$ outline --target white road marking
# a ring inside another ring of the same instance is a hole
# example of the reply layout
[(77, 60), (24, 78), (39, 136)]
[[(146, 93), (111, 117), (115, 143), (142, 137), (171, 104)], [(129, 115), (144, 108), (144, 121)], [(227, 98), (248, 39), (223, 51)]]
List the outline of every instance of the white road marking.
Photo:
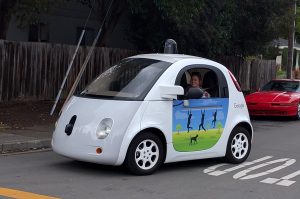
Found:
[(229, 165), (225, 163), (223, 164), (219, 164), (209, 167), (202, 172), (207, 173), (214, 171), (218, 168), (222, 166)]
[(279, 181), (281, 179), (271, 178), (267, 178), (261, 181), (260, 182), (268, 184), (273, 184)]
[(276, 178), (268, 178), (261, 181), (260, 182), (268, 184), (272, 184), (276, 183), (276, 185), (285, 186), (289, 186), (295, 183), (296, 181), (289, 180), (291, 179), (299, 175), (300, 175), (300, 170), (297, 171), (285, 176), (278, 179)]
[(275, 184), (279, 185), (284, 186), (289, 186), (295, 183), (296, 181), (283, 180), (281, 181)]
[(300, 175), (300, 170), (299, 170), (295, 172), (281, 178), (282, 179), (288, 180), (297, 176)]
[(254, 165), (252, 164), (258, 163), (264, 161), (273, 157), (274, 156), (265, 156), (265, 157), (249, 162), (245, 162), (237, 166), (232, 167), (222, 171), (223, 170), (215, 170), (218, 168), (225, 165), (229, 165), (227, 164), (220, 164), (209, 167), (203, 171), (205, 172), (203, 173), (208, 173), (208, 175), (215, 176), (219, 176), (238, 169), (243, 168), (247, 166)]
[[(239, 172), (233, 176), (234, 179), (238, 179), (242, 180), (251, 179), (259, 177), (270, 174), (285, 168), (295, 163), (297, 161), (294, 159), (285, 158), (281, 159), (270, 161), (269, 162), (258, 165), (244, 170)], [(263, 167), (271, 165), (275, 163), (279, 163), (280, 162), (285, 162), (283, 165), (276, 167), (272, 169), (268, 170), (264, 172), (254, 174), (250, 175), (246, 175), (250, 172)]]
[[(233, 178), (236, 179), (244, 180), (251, 179), (274, 173), (294, 164), (296, 161), (295, 159), (285, 158), (281, 158), (283, 159), (279, 159), (259, 164), (243, 170), (233, 175)], [(249, 162), (245, 162), (239, 165), (223, 170), (216, 170), (219, 168), (223, 166), (230, 165), (228, 164), (219, 164), (211, 166), (204, 170), (203, 172), (209, 175), (214, 176), (219, 176), (245, 167), (248, 166), (273, 158), (273, 156), (265, 156), (265, 157)], [(297, 182), (293, 180), (290, 180), (295, 177), (300, 175), (300, 170), (299, 170), (287, 175), (280, 178), (274, 178), (270, 177), (265, 179), (259, 182), (261, 182), (267, 184), (274, 184), (287, 187), (292, 185), (293, 184)], [(248, 175), (248, 173), (253, 171), (276, 163), (280, 163), (281, 162), (285, 162), (281, 165), (263, 172), (251, 174), (252, 175)]]

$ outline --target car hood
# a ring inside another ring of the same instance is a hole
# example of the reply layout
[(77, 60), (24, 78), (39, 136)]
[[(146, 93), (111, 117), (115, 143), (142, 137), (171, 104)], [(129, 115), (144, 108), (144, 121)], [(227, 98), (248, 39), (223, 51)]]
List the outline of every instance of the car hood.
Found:
[[(74, 138), (81, 140), (83, 145), (94, 145), (98, 140), (95, 133), (101, 121), (106, 118), (110, 118), (113, 122), (113, 126), (111, 131), (112, 139), (116, 138), (126, 131), (127, 128), (138, 109), (142, 103), (142, 101), (127, 101), (115, 100), (93, 99), (81, 97), (75, 97), (74, 95), (65, 107), (58, 121), (55, 131), (56, 137), (63, 141), (70, 140)], [(72, 116), (76, 116), (74, 127), (71, 135), (67, 136), (64, 132), (65, 132), (66, 125), (70, 124)]]
[(259, 91), (261, 92), (256, 92), (246, 96), (246, 100), (247, 102), (256, 103), (260, 102), (260, 103), (264, 102), (268, 103), (273, 102), (290, 102), (299, 97), (300, 95), (299, 93), (290, 92), (276, 91)]

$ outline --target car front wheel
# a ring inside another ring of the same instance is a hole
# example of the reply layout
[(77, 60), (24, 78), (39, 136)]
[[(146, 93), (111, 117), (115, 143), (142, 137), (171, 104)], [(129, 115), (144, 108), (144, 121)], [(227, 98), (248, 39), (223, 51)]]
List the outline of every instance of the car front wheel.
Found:
[(139, 175), (147, 175), (151, 174), (157, 170), (160, 166), (162, 164), (164, 155), (162, 142), (159, 138), (159, 137), (149, 132), (148, 132), (138, 135), (133, 139), (128, 149), (125, 161), (125, 165), (128, 169), (128, 170), (134, 174)]
[(225, 158), (228, 162), (237, 164), (238, 163), (244, 162), (248, 157), (251, 149), (251, 141), (250, 134), (248, 130), (242, 127), (238, 127), (234, 128), (229, 138), (227, 145), (226, 155)]

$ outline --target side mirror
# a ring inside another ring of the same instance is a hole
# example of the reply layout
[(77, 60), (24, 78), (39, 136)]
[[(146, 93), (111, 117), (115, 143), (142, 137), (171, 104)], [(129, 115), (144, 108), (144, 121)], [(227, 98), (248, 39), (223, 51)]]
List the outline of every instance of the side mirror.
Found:
[(177, 99), (177, 96), (180, 95), (184, 95), (184, 89), (180, 86), (159, 86), (160, 90), (161, 97), (167, 99)]
[(189, 88), (188, 92), (187, 90), (186, 98), (189, 99), (198, 99), (202, 98), (203, 94), (204, 94), (204, 90), (203, 90), (199, 88)]

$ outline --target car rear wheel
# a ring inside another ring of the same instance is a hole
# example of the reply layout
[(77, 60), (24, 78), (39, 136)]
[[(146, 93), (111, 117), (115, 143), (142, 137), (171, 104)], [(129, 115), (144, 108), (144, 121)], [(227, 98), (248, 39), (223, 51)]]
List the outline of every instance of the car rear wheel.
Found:
[(248, 130), (242, 127), (238, 127), (234, 128), (229, 138), (227, 145), (226, 155), (225, 158), (228, 162), (236, 164), (239, 163), (243, 162), (248, 158), (251, 148), (251, 141), (250, 134)]
[(128, 170), (134, 174), (139, 175), (147, 175), (151, 174), (157, 170), (159, 168), (163, 161), (164, 154), (162, 141), (159, 138), (159, 137), (149, 132), (146, 132), (141, 134), (134, 138), (129, 147), (128, 150), (125, 161), (125, 165), (128, 169)]
[(298, 105), (298, 111), (296, 117), (297, 120), (300, 120), (300, 102)]

